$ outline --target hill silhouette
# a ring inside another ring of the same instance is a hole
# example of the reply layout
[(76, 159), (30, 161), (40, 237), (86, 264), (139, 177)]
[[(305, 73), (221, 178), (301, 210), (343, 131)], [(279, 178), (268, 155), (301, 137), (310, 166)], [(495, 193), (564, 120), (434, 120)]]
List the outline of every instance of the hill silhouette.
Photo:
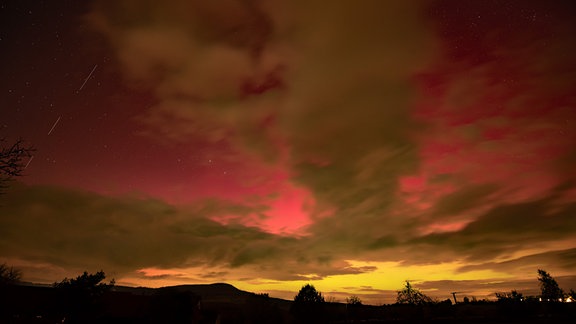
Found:
[(202, 297), (202, 301), (210, 301), (226, 299), (226, 300), (243, 299), (247, 298), (253, 294), (253, 293), (242, 291), (230, 284), (224, 283), (215, 283), (213, 284), (195, 284), (181, 285), (158, 288), (158, 290), (162, 290), (180, 292), (184, 291), (191, 292)]
[[(214, 283), (212, 284), (192, 284), (169, 286), (157, 288), (139, 287), (115, 286), (113, 290), (120, 292), (128, 292), (137, 295), (150, 295), (160, 291), (169, 292), (189, 292), (201, 297), (203, 303), (218, 302), (223, 302), (240, 303), (259, 295), (254, 293), (241, 290), (230, 284), (226, 283)], [(291, 302), (283, 299), (269, 297), (268, 299), (287, 302)]]

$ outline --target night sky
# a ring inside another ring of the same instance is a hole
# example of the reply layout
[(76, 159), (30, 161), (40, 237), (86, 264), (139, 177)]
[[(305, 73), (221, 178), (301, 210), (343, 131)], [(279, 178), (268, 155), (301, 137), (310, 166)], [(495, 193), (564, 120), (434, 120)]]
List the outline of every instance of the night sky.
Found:
[(120, 285), (155, 287), (180, 284), (228, 282), (242, 289), (291, 299), (306, 282), (340, 301), (355, 293), (366, 303), (391, 302), (406, 279), (428, 294), (445, 300), (455, 290), (481, 299), (495, 292), (516, 289), (527, 294), (538, 294), (537, 268), (550, 272), (564, 289), (576, 288), (576, 7), (573, 1), (510, 0), (350, 1), (226, 0), (4, 1), (0, 1), (0, 135), (9, 143), (20, 138), (37, 149), (23, 175), (0, 198), (0, 261), (22, 269), (24, 281), (47, 283), (102, 269)]

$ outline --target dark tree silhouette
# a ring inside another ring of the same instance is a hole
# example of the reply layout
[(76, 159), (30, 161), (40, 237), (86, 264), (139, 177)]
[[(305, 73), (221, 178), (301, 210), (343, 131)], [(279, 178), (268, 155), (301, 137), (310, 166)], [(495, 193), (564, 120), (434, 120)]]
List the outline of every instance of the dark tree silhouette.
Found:
[(401, 290), (397, 292), (397, 303), (400, 304), (417, 305), (421, 305), (433, 302), (431, 298), (427, 296), (412, 286), (408, 280), (405, 283), (405, 287)]
[(555, 279), (548, 273), (544, 270), (538, 269), (538, 281), (540, 282), (541, 294), (541, 298), (545, 301), (559, 301), (563, 299), (564, 295), (563, 291), (559, 286)]
[(31, 147), (25, 147), (21, 139), (17, 140), (13, 145), (5, 145), (5, 139), (1, 138), (0, 141), (0, 193), (4, 192), (8, 186), (8, 182), (14, 178), (22, 175), (26, 165), (24, 161), (32, 156), (33, 148)]
[(92, 297), (98, 296), (105, 292), (109, 290), (113, 287), (115, 283), (113, 279), (107, 284), (102, 282), (106, 277), (104, 272), (100, 271), (94, 274), (89, 274), (85, 271), (83, 274), (74, 279), (70, 279), (66, 278), (58, 283), (54, 283), (54, 287), (65, 290), (72, 290), (81, 291)]
[(9, 267), (5, 264), (1, 264), (0, 267), (0, 286), (7, 285), (11, 285), (19, 283), (21, 279), (21, 275), (22, 275), (21, 271), (13, 267)]
[(325, 301), (324, 298), (321, 293), (317, 291), (313, 285), (307, 284), (308, 285), (303, 286), (299, 292), (294, 298), (294, 302), (299, 303), (322, 303)]
[(89, 274), (86, 272), (74, 279), (65, 278), (60, 282), (54, 283), (54, 287), (60, 291), (64, 305), (63, 308), (66, 316), (71, 323), (85, 323), (96, 317), (98, 310), (96, 303), (97, 299), (114, 286), (114, 279), (107, 284), (102, 282), (106, 277), (104, 271), (100, 271), (94, 274)]
[(499, 302), (518, 302), (523, 300), (523, 294), (516, 291), (517, 290), (513, 290), (509, 292), (498, 292), (494, 294)]
[(573, 302), (576, 301), (576, 291), (572, 289), (570, 289), (569, 293), (568, 291), (568, 295), (572, 300)]
[(298, 294), (294, 298), (294, 302), (291, 308), (291, 312), (300, 323), (321, 323), (325, 322), (324, 309), (325, 300), (321, 293), (317, 291), (313, 285), (307, 284), (301, 288)]

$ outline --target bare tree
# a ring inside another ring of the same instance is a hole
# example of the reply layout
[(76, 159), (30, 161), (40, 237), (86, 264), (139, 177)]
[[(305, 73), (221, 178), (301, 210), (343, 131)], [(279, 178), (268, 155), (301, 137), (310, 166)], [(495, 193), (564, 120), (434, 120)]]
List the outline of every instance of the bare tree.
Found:
[(405, 283), (405, 287), (401, 290), (397, 291), (397, 304), (421, 305), (431, 303), (433, 302), (433, 300), (412, 286), (408, 280)]
[(13, 145), (5, 145), (6, 140), (3, 137), (0, 141), (0, 194), (8, 187), (8, 182), (16, 177), (22, 176), (25, 168), (26, 167), (25, 160), (30, 159), (35, 148), (25, 146), (22, 139), (18, 139)]
[(354, 295), (351, 296), (347, 298), (346, 297), (346, 301), (347, 305), (362, 305), (362, 301), (361, 300), (358, 296)]
[(9, 267), (5, 264), (1, 264), (0, 267), (0, 286), (7, 285), (17, 284), (21, 279), (22, 273), (20, 270), (13, 267)]

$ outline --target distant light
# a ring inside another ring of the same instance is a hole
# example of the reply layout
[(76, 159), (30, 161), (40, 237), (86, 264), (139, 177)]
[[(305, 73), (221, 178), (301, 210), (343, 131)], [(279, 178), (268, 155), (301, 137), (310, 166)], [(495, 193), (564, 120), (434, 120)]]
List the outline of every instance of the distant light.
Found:
[(568, 303), (573, 302), (573, 301), (572, 297), (567, 297), (565, 301), (566, 302)]
[(542, 298), (539, 298), (539, 301), (542, 302)]

